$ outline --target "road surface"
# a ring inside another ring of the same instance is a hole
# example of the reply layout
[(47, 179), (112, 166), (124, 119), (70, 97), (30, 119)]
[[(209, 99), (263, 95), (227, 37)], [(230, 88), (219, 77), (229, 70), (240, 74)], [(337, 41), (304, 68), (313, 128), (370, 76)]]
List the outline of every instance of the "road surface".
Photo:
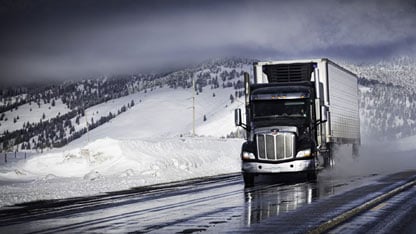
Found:
[(85, 232), (110, 232), (189, 233), (201, 231), (216, 232), (252, 231), (256, 230), (269, 220), (280, 217), (284, 214), (292, 214), (301, 208), (318, 202), (361, 186), (370, 184), (381, 177), (376, 174), (358, 177), (334, 178), (330, 176), (321, 175), (316, 182), (308, 182), (301, 176), (290, 177), (289, 183), (283, 183), (281, 179), (273, 180), (266, 178), (257, 185), (250, 188), (245, 188), (240, 174), (232, 174), (133, 189), (126, 191), (108, 193), (96, 196), (57, 200), (33, 202), (10, 207), (4, 207), (0, 209), (0, 233), (28, 233)]

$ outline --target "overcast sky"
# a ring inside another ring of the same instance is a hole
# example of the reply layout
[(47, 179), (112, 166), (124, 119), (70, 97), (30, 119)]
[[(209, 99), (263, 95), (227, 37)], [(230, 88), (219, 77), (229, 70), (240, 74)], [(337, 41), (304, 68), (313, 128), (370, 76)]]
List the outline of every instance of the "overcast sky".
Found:
[(239, 56), (249, 58), (285, 59), (292, 58), (327, 57), (356, 61), (375, 61), (403, 55), (414, 56), (416, 52), (416, 0), (391, 1), (363, 0), (303, 1), (191, 1), (173, 0), (169, 1), (95, 0), (0, 0), (0, 78), (2, 84), (54, 79), (63, 80), (110, 74), (138, 72), (162, 71), (173, 67), (200, 62), (207, 59), (228, 56)]

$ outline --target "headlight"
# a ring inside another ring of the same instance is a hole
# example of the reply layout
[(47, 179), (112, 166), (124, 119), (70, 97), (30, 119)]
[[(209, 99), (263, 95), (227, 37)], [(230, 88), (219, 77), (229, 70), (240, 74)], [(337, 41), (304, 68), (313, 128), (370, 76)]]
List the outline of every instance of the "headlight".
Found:
[(311, 156), (311, 150), (309, 149), (305, 150), (303, 150), (298, 152), (296, 156), (297, 157), (307, 157)]
[(245, 160), (251, 159), (255, 159), (255, 155), (253, 153), (249, 152), (242, 152), (242, 159), (247, 159)]

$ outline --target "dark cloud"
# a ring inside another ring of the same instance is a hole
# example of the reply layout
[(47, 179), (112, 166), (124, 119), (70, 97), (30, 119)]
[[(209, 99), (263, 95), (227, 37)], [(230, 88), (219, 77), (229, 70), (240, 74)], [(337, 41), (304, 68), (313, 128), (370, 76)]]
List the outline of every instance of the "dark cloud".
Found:
[(84, 0), (66, 1), (45, 0), (31, 1), (18, 0), (16, 1), (0, 1), (0, 79), (4, 82), (26, 81), (36, 79), (70, 79), (109, 74), (165, 70), (175, 66), (197, 62), (210, 58), (229, 56), (238, 56), (264, 58), (316, 57), (332, 57), (356, 60), (362, 59), (373, 60), (403, 55), (414, 55), (416, 51), (416, 4), (414, 0), (406, 1), (343, 1), (187, 1), (183, 0), (163, 1), (156, 0), (150, 1), (117, 0), (111, 1)]

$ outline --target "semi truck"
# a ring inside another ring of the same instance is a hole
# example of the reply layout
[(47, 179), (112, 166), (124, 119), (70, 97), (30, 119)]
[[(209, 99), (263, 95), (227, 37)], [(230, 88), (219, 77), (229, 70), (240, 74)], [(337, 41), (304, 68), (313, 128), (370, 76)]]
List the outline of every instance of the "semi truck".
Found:
[(302, 173), (312, 180), (316, 180), (318, 171), (334, 165), (334, 154), (339, 145), (346, 144), (350, 145), (352, 156), (358, 156), (360, 143), (360, 129), (357, 76), (353, 73), (326, 58), (318, 59), (255, 62), (253, 65), (254, 77), (250, 80), (249, 73), (244, 73), (245, 113), (245, 121), (242, 117), (242, 110), (239, 108), (235, 110), (235, 124), (244, 128), (246, 132), (246, 140), (242, 146), (241, 154), (243, 179), (246, 185), (252, 185), (258, 175), (272, 175), (290, 173)]

